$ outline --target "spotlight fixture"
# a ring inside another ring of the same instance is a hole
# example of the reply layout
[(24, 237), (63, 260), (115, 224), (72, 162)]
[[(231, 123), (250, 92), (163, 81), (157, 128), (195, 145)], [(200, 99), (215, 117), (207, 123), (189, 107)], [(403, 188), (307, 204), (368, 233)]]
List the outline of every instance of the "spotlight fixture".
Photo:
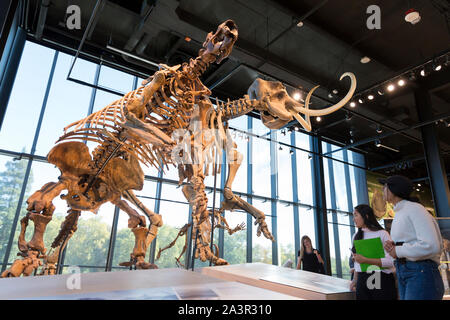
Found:
[(420, 72), (420, 74), (422, 77), (426, 77), (424, 76), (428, 75), (428, 73), (425, 67), (424, 66)]
[(338, 90), (337, 89), (333, 89), (332, 92), (335, 96), (336, 95), (338, 94)]
[(380, 134), (383, 132), (382, 127), (379, 125), (377, 125), (376, 130), (377, 133)]
[(436, 71), (440, 71), (442, 69), (442, 65), (438, 63), (435, 61), (433, 63), (433, 70)]
[(329, 93), (328, 96), (328, 98), (332, 99), (333, 97), (332, 93)]
[(358, 101), (361, 105), (363, 102), (364, 101), (360, 98), (359, 97)]
[(418, 187), (421, 187), (421, 185), (422, 184), (418, 183)]
[(405, 81), (402, 79), (401, 79), (396, 83), (400, 86), (404, 86), (405, 85)]
[(302, 21), (300, 21), (297, 23), (297, 27), (302, 27), (304, 25)]
[(356, 103), (352, 101), (350, 104), (350, 107), (354, 108), (356, 105)]
[(280, 144), (279, 150), (283, 150), (281, 145)]
[(371, 61), (371, 59), (369, 57), (365, 56), (361, 58), (360, 62), (363, 64), (365, 64)]
[(321, 122), (322, 119), (319, 115), (317, 118), (316, 116), (316, 121), (319, 122)]
[(388, 85), (387, 89), (390, 93), (391, 92), (395, 90), (395, 86), (393, 84), (389, 84), (391, 85)]
[(384, 95), (384, 92), (381, 88), (377, 90), (378, 95), (381, 95), (379, 96)]
[(281, 131), (281, 135), (282, 133), (285, 137), (286, 134), (286, 131), (284, 129)]
[(301, 96), (299, 92), (295, 92), (293, 95), (293, 99), (297, 100), (298, 102), (300, 100)]
[(418, 11), (412, 8), (407, 11), (406, 10), (405, 17), (405, 21), (410, 23), (414, 25), (421, 21), (421, 17)]
[(376, 140), (375, 142), (375, 146), (377, 147), (381, 147), (381, 141), (380, 140)]
[(369, 99), (367, 100), (373, 100), (374, 98), (375, 97), (371, 94), (369, 94), (367, 98)]
[(290, 154), (293, 154), (294, 152), (294, 150), (292, 149), (290, 149)]

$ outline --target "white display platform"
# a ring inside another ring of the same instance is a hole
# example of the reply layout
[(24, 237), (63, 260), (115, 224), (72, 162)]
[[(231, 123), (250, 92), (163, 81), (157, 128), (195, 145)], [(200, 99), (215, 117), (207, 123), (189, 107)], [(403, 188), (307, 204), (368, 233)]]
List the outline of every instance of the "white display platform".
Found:
[[(98, 272), (49, 276), (42, 276), (0, 279), (0, 299), (35, 299), (76, 300), (81, 299), (94, 300), (98, 299), (117, 300), (134, 299), (147, 300), (280, 300), (299, 299), (291, 296), (235, 282), (226, 281), (204, 275), (198, 272), (194, 272), (183, 269), (172, 268), (170, 269), (161, 269), (126, 271), (108, 272)], [(80, 289), (68, 289), (76, 287), (78, 282)], [(75, 281), (78, 276), (79, 282)]]
[(348, 280), (310, 272), (261, 263), (248, 263), (244, 264), (209, 267), (202, 268), (201, 272), (206, 275), (229, 281), (237, 281), (246, 284), (305, 299), (312, 300), (351, 300), (355, 299), (355, 294), (349, 290), (350, 281)]

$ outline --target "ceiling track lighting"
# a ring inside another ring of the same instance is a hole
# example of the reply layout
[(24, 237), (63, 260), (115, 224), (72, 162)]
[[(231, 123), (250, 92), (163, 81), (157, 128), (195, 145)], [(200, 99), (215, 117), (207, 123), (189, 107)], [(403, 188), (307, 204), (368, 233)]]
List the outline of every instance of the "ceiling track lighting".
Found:
[[(415, 81), (419, 78), (428, 76), (431, 72), (438, 72), (444, 68), (450, 66), (450, 53), (446, 53), (426, 62), (407, 71), (405, 71), (401, 74), (397, 75), (389, 80), (385, 81), (365, 90), (362, 92), (358, 92), (358, 97), (354, 96), (356, 100), (350, 102), (350, 107), (356, 107), (356, 102), (363, 104), (366, 100), (370, 101), (374, 100), (376, 95), (382, 96), (386, 94), (394, 91), (398, 88), (405, 87), (408, 83), (408, 81)], [(329, 96), (331, 98), (335, 96), (330, 91)]]

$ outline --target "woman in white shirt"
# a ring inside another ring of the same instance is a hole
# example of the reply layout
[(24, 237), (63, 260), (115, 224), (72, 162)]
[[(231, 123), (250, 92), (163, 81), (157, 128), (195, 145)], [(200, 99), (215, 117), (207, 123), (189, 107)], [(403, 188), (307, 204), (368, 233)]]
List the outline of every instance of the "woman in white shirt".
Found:
[(441, 275), (439, 271), (440, 256), (443, 248), (441, 234), (437, 222), (429, 212), (420, 204), (410, 198), (413, 188), (412, 182), (406, 177), (397, 175), (378, 181), (384, 185), (384, 196), (386, 201), (394, 204), (395, 216), (391, 228), (391, 236), (393, 241), (389, 241), (384, 247), (395, 260), (395, 265), (397, 272), (399, 295), (401, 300), (442, 300), (444, 292), (444, 287)]
[[(350, 287), (352, 291), (356, 291), (356, 300), (397, 300), (397, 292), (395, 282), (395, 278), (393, 274), (394, 270), (393, 258), (385, 250), (385, 257), (377, 259), (368, 258), (356, 253), (354, 244), (351, 252), (353, 252), (355, 275)], [(354, 235), (353, 240), (380, 238), (383, 245), (392, 240), (387, 231), (383, 229), (377, 220), (371, 207), (363, 204), (354, 208), (353, 219), (356, 227), (358, 228), (358, 232)], [(368, 267), (366, 272), (362, 272), (361, 267), (362, 263), (372, 265)]]

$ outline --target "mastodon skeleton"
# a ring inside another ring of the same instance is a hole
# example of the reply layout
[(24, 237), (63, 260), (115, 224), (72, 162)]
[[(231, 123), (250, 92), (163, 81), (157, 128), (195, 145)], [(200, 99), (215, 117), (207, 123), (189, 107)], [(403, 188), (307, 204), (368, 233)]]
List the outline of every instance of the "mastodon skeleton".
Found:
[[(256, 233), (274, 241), (265, 221), (264, 213), (234, 194), (231, 189), (233, 181), (242, 159), (227, 129), (229, 120), (244, 115), (253, 110), (259, 111), (263, 122), (269, 129), (278, 129), (295, 119), (307, 130), (311, 130), (310, 116), (326, 115), (339, 109), (349, 101), (355, 90), (356, 82), (354, 75), (350, 73), (342, 75), (351, 77), (351, 86), (347, 95), (336, 105), (320, 110), (309, 110), (309, 101), (315, 88), (310, 91), (303, 104), (289, 97), (282, 83), (258, 79), (252, 84), (244, 98), (233, 101), (213, 103), (209, 98), (211, 91), (198, 79), (212, 62), (219, 63), (230, 54), (238, 35), (237, 27), (233, 21), (227, 20), (219, 26), (215, 33), (209, 33), (197, 58), (173, 67), (161, 64), (160, 69), (142, 83), (140, 87), (86, 118), (69, 125), (47, 156), (48, 161), (58, 167), (61, 172), (58, 182), (49, 182), (27, 199), (27, 214), (21, 221), (21, 231), (18, 242), (20, 258), (14, 261), (11, 267), (3, 273), (2, 277), (29, 275), (43, 264), (41, 274), (55, 274), (58, 256), (76, 230), (81, 211), (97, 212), (102, 203), (111, 202), (129, 215), (128, 224), (135, 236), (135, 245), (129, 261), (121, 265), (133, 265), (140, 270), (157, 267), (145, 261), (145, 253), (162, 225), (161, 215), (153, 212), (144, 206), (132, 191), (143, 189), (144, 176), (140, 163), (165, 170), (172, 166), (177, 167), (182, 190), (192, 209), (193, 236), (198, 233), (195, 255), (203, 261), (209, 260), (216, 265), (228, 264), (210, 249), (210, 215), (215, 226), (226, 229), (230, 234), (243, 229), (243, 224), (231, 229), (221, 215), (225, 210), (241, 209), (252, 215), (258, 228)], [(223, 193), (224, 199), (218, 210), (208, 210), (204, 182), (210, 166), (218, 173), (220, 169), (216, 162), (221, 156), (225, 150), (228, 164), (228, 174)], [(52, 202), (64, 189), (68, 192), (60, 197), (65, 200), (70, 208), (49, 253), (44, 245), (43, 235), (55, 209)], [(30, 219), (34, 224), (34, 234), (29, 242), (25, 241), (25, 232)], [(86, 140), (98, 144), (90, 156)], [(131, 207), (130, 203), (140, 210), (143, 216)], [(185, 234), (186, 226), (180, 230), (179, 236)], [(150, 222), (147, 228), (145, 215)]]

